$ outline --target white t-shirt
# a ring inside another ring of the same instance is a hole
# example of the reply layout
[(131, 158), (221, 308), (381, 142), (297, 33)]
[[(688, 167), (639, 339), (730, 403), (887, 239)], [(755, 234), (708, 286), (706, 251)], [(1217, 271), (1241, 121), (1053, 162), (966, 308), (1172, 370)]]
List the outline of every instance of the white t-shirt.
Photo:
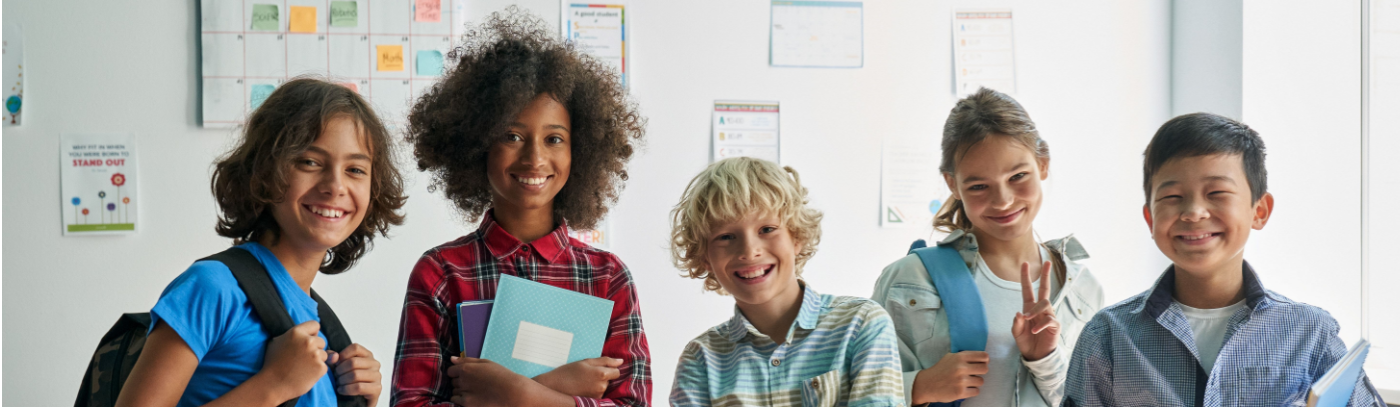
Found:
[(1191, 327), (1203, 370), (1210, 373), (1222, 347), (1228, 324), (1230, 319), (1237, 311), (1245, 306), (1245, 302), (1242, 300), (1234, 304), (1222, 308), (1212, 309), (1199, 309), (1177, 302), (1188, 322)]
[[(984, 305), (989, 333), (986, 350), (990, 358), (988, 370), (978, 396), (967, 399), (962, 403), (963, 407), (978, 407), (989, 406), (1004, 407), (1012, 404), (1016, 394), (1016, 376), (1022, 367), (1022, 356), (1011, 332), (1014, 315), (1023, 310), (1022, 288), (1019, 281), (1009, 281), (996, 276), (979, 255), (974, 272), (974, 280)], [(1060, 289), (1058, 281), (1051, 276), (1051, 298)], [(1031, 284), (1034, 293), (1038, 293), (1040, 282), (1046, 279), (1041, 278)], [(1049, 259), (1050, 253), (1041, 247), (1041, 259)]]

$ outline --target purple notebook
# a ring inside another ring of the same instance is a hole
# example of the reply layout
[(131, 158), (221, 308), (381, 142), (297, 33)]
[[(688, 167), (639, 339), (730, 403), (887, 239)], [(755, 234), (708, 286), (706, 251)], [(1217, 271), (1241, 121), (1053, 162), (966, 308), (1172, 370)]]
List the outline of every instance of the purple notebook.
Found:
[(466, 357), (480, 358), (482, 347), (494, 300), (479, 301), (463, 302), (458, 305), (459, 341), (461, 348), (462, 355)]

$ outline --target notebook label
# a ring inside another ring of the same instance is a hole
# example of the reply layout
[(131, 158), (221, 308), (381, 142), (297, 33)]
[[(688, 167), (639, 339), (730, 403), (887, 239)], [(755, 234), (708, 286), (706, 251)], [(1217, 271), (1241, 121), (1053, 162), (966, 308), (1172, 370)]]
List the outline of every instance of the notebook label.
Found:
[(521, 320), (512, 353), (512, 358), (553, 368), (567, 364), (573, 338), (573, 333), (523, 321)]

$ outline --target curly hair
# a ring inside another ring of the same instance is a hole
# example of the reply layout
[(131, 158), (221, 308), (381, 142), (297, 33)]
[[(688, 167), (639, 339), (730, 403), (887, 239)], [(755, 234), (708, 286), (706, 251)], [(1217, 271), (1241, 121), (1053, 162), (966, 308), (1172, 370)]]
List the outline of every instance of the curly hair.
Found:
[(280, 237), (281, 229), (273, 216), (273, 206), (281, 202), (288, 187), (288, 174), (295, 160), (318, 138), (329, 121), (342, 115), (353, 118), (366, 140), (371, 158), (371, 181), (369, 207), (361, 223), (347, 239), (329, 250), (329, 255), (320, 267), (321, 273), (336, 274), (346, 271), (370, 249), (375, 233), (386, 236), (391, 225), (401, 225), (406, 217), (397, 211), (406, 203), (401, 175), (394, 162), (394, 145), (388, 131), (365, 100), (349, 88), (312, 78), (297, 78), (278, 87), (249, 117), (239, 144), (216, 162), (211, 181), (211, 189), (221, 212), (215, 229), (218, 235), (235, 239), (235, 244), (258, 241), (270, 234), (274, 242)]
[(674, 264), (683, 271), (682, 276), (705, 280), (704, 289), (726, 294), (714, 275), (706, 268), (705, 257), (712, 228), (756, 213), (776, 215), (799, 246), (795, 256), (796, 273), (800, 277), (804, 265), (815, 253), (820, 242), (822, 213), (808, 206), (807, 189), (802, 186), (797, 172), (790, 167), (781, 167), (769, 161), (746, 157), (736, 157), (721, 160), (712, 164), (690, 181), (680, 201), (672, 211), (670, 247)]
[(618, 76), (604, 63), (587, 55), (573, 43), (562, 41), (537, 18), (513, 6), (504, 13), (493, 13), (482, 25), (469, 27), (461, 44), (447, 55), (452, 64), (447, 75), (416, 102), (409, 115), (406, 139), (413, 145), (418, 170), (432, 173), (430, 191), (440, 189), (470, 221), (477, 219), (494, 205), (486, 167), (489, 148), (506, 133), (508, 124), (538, 95), (549, 95), (566, 108), (571, 122), (571, 176), (553, 200), (555, 220), (566, 220), (571, 227), (593, 228), (616, 201), (627, 178), (626, 165), (645, 132), (645, 122), (619, 82)]

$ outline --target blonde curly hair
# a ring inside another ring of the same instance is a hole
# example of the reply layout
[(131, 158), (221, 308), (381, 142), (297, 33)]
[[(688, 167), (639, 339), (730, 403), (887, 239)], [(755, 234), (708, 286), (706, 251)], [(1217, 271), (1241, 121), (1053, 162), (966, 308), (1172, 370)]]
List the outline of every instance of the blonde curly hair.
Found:
[(804, 265), (816, 252), (821, 233), (820, 222), (823, 216), (820, 211), (808, 207), (807, 190), (802, 186), (797, 172), (790, 167), (781, 167), (769, 161), (745, 157), (734, 157), (713, 163), (690, 181), (680, 201), (671, 212), (671, 239), (670, 246), (673, 262), (685, 277), (705, 280), (704, 289), (727, 295), (711, 271), (707, 270), (705, 257), (709, 235), (714, 227), (741, 219), (755, 213), (776, 215), (798, 245), (795, 257), (796, 274), (800, 277)]

